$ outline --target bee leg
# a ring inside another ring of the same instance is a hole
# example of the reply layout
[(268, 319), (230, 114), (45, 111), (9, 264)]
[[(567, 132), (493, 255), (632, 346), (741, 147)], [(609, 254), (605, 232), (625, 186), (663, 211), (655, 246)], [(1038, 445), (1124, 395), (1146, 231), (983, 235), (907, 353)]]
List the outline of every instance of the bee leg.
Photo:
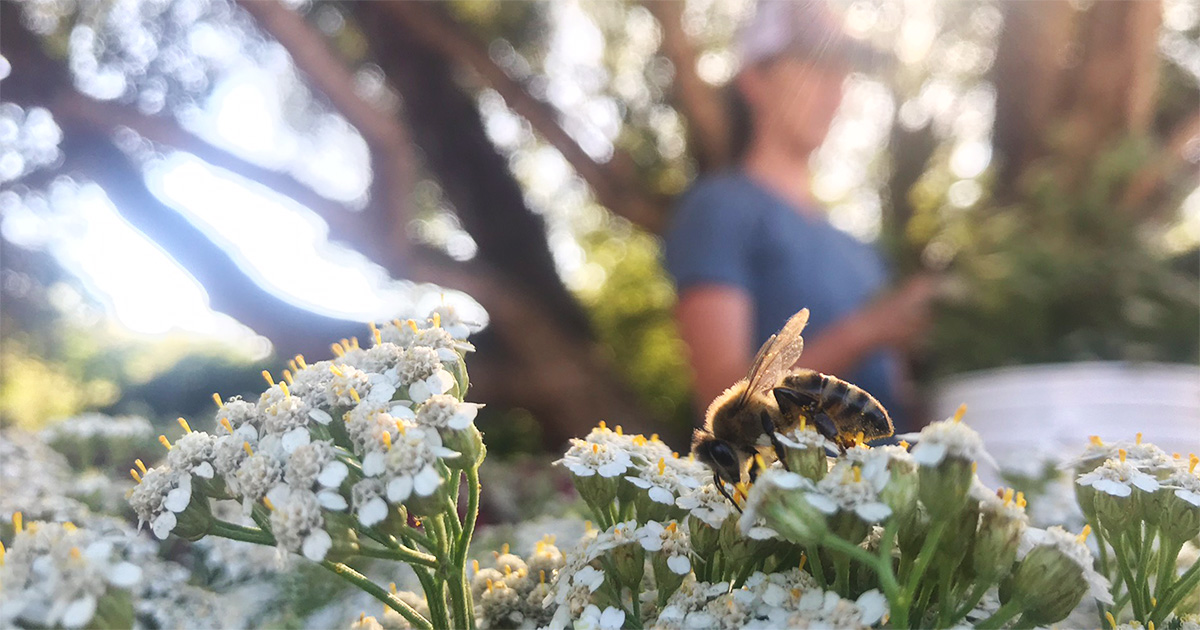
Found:
[(845, 453), (845, 446), (842, 439), (839, 436), (839, 432), (833, 421), (825, 413), (818, 413), (813, 416), (814, 426), (820, 434), (837, 445), (841, 453)]
[(776, 434), (775, 426), (768, 413), (764, 411), (760, 415), (763, 430), (770, 440), (775, 452), (777, 459), (786, 471), (791, 472), (786, 459), (786, 452), (782, 444), (779, 440)]
[(723, 481), (718, 474), (714, 473), (713, 478), (713, 483), (723, 497), (724, 496), (733, 505), (740, 515), (742, 513), (742, 509), (733, 498), (725, 489)]

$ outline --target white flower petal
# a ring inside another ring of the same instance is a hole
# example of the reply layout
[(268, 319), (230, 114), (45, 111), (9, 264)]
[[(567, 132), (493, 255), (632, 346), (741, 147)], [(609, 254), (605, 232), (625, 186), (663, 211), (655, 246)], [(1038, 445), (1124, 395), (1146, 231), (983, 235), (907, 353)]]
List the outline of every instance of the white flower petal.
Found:
[(318, 562), (324, 559), (332, 544), (332, 540), (329, 534), (322, 528), (311, 533), (304, 541), (302, 545), (302, 552), (305, 557), (315, 562)]
[(886, 504), (878, 502), (865, 503), (856, 507), (855, 510), (859, 517), (865, 521), (871, 523), (883, 521), (891, 515), (892, 511)]
[(296, 427), (283, 435), (281, 439), (281, 446), (286, 453), (290, 454), (300, 446), (310, 443), (311, 437), (306, 427)]
[(665, 488), (655, 486), (649, 489), (649, 497), (656, 502), (668, 505), (674, 505), (674, 494)]
[(443, 347), (436, 350), (439, 359), (443, 362), (456, 362), (458, 358), (457, 353), (452, 349)]
[(97, 607), (97, 599), (91, 595), (86, 595), (67, 604), (63, 611), (60, 623), (67, 628), (78, 628), (83, 626), (92, 619)]
[(428, 465), (414, 477), (413, 487), (419, 496), (428, 496), (434, 493), (441, 484), (442, 480), (436, 469), (432, 465)]
[(1128, 497), (1132, 491), (1130, 487), (1117, 481), (1108, 479), (1099, 479), (1092, 484), (1095, 489), (1117, 497)]
[(820, 511), (828, 515), (834, 514), (838, 508), (837, 502), (832, 498), (826, 495), (816, 492), (809, 492), (804, 495), (808, 503)]
[(380, 497), (374, 497), (359, 507), (357, 514), (358, 520), (365, 526), (369, 527), (384, 520), (386, 518), (388, 511), (387, 503)]
[(872, 626), (882, 618), (887, 609), (887, 598), (875, 588), (864, 593), (857, 599), (856, 603), (860, 611), (862, 624), (866, 626)]
[(331, 415), (326, 411), (318, 408), (314, 408), (309, 411), (309, 418), (322, 425), (327, 425), (331, 423), (333, 419)]
[(668, 558), (667, 563), (669, 569), (673, 572), (679, 575), (685, 575), (689, 573), (691, 569), (690, 559), (684, 555), (676, 555)]
[(422, 403), (430, 398), (432, 394), (430, 386), (424, 381), (417, 381), (410, 386), (408, 392), (409, 398), (415, 403)]
[(386, 457), (383, 451), (376, 450), (369, 453), (362, 459), (362, 470), (364, 475), (370, 477), (378, 476), (386, 470)]
[(192, 474), (205, 479), (213, 479), (215, 472), (211, 464), (207, 461), (201, 463), (192, 470)]
[(911, 454), (914, 460), (921, 466), (935, 466), (940, 463), (945, 456), (947, 451), (947, 444), (936, 442), (922, 442), (913, 447)]
[(191, 489), (189, 483), (186, 487), (182, 485), (168, 492), (163, 502), (163, 507), (171, 512), (182, 512), (189, 505), (191, 498)]
[(412, 493), (413, 485), (413, 481), (411, 477), (407, 475), (402, 475), (394, 478), (388, 482), (387, 489), (387, 497), (390, 502), (395, 503), (401, 503), (407, 500)]
[(345, 463), (339, 460), (335, 460), (326, 464), (317, 478), (318, 483), (323, 486), (329, 488), (334, 488), (340, 485), (346, 477), (348, 473), (348, 468)]
[(625, 612), (615, 607), (607, 607), (600, 617), (600, 628), (603, 630), (621, 630), (625, 618)]
[(437, 394), (442, 394), (447, 392), (456, 385), (456, 381), (453, 375), (445, 369), (440, 369), (432, 375), (426, 380), (432, 391)]
[(171, 530), (177, 525), (177, 518), (173, 512), (167, 511), (161, 514), (151, 522), (151, 530), (158, 539), (162, 540), (166, 539)]
[(317, 493), (318, 501), (322, 507), (330, 510), (339, 511), (345, 510), (348, 506), (346, 499), (338, 493), (330, 490), (326, 490)]
[(1177, 489), (1174, 493), (1176, 496), (1195, 506), (1200, 507), (1200, 493), (1195, 492), (1184, 489)]
[(483, 405), (469, 403), (463, 403), (458, 408), (448, 421), (447, 424), (450, 428), (458, 430), (464, 429), (471, 425), (477, 416), (479, 408)]
[(120, 588), (126, 588), (134, 585), (142, 578), (142, 569), (138, 566), (129, 562), (120, 562), (110, 568), (106, 577), (109, 583)]
[(391, 400), (397, 389), (395, 385), (385, 382), (374, 382), (370, 391), (364, 400), (371, 403), (385, 403)]
[(406, 403), (409, 401), (403, 401), (392, 406), (388, 412), (393, 418), (407, 420), (415, 420), (416, 416), (414, 410)]

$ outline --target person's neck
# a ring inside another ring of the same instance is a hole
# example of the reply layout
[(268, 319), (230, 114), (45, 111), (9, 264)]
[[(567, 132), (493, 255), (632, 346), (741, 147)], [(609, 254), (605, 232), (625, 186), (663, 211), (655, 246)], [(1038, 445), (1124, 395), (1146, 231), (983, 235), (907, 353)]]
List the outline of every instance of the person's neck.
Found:
[(808, 155), (787, 151), (784, 147), (768, 144), (757, 144), (750, 146), (743, 161), (743, 168), (745, 173), (777, 195), (792, 204), (797, 211), (806, 215), (814, 215), (818, 214), (811, 189)]

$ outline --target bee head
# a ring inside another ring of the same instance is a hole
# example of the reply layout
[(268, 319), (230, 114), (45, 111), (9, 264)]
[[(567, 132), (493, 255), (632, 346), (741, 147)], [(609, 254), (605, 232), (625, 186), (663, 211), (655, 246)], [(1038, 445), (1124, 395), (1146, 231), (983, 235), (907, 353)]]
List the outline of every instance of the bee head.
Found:
[(693, 452), (697, 459), (713, 470), (717, 477), (731, 484), (736, 484), (741, 480), (742, 460), (740, 453), (731, 444), (712, 435), (698, 431), (695, 437), (693, 445)]

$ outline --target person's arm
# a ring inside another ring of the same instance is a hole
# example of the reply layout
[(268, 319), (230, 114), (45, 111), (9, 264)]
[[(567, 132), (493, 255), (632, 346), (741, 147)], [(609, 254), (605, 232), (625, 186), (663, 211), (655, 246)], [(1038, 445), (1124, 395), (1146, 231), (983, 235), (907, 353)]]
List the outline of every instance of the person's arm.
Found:
[(690, 351), (689, 363), (692, 369), (696, 407), (702, 413), (713, 399), (738, 380), (745, 377), (753, 354), (753, 306), (750, 296), (738, 287), (711, 284), (697, 286), (686, 290), (679, 296), (676, 312), (680, 335)]
[[(719, 285), (703, 285), (686, 290), (680, 295), (676, 313), (681, 336), (690, 349), (697, 408), (702, 410), (725, 389), (745, 376), (756, 348), (753, 344), (754, 307), (749, 296), (741, 288)], [(847, 375), (868, 355), (881, 347), (906, 347), (919, 338), (928, 322), (928, 306), (936, 288), (933, 277), (918, 276), (830, 326), (818, 336), (805, 336), (805, 348), (797, 366), (835, 375)]]

